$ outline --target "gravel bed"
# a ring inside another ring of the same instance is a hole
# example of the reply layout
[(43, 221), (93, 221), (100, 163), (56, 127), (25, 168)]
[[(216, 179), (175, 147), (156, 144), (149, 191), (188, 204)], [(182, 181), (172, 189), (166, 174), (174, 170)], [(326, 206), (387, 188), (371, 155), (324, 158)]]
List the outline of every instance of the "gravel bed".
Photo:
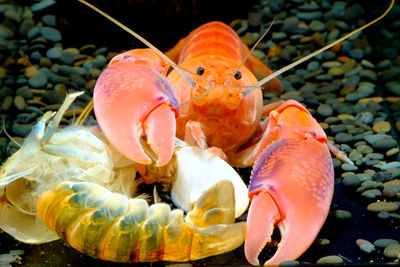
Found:
[[(282, 94), (264, 93), (264, 104), (283, 99), (296, 99), (305, 105), (326, 132), (329, 141), (342, 151), (354, 162), (354, 166), (334, 158), (335, 176), (335, 193), (330, 215), (318, 238), (307, 252), (296, 261), (284, 262), (282, 267), (306, 263), (325, 264), (398, 263), (400, 256), (400, 161), (399, 144), (400, 122), (400, 33), (400, 7), (396, 4), (390, 14), (376, 26), (354, 36), (280, 76), (283, 87)], [(17, 150), (19, 146), (6, 135), (5, 131), (20, 145), (40, 116), (49, 110), (57, 110), (64, 98), (66, 92), (80, 90), (86, 91), (73, 105), (64, 124), (70, 124), (90, 100), (96, 80), (111, 58), (118, 53), (106, 47), (95, 44), (83, 44), (78, 47), (67, 46), (62, 33), (56, 0), (24, 1), (20, 5), (4, 3), (0, 4), (0, 104), (0, 114), (2, 118), (2, 134), (0, 138), (0, 157), (3, 161)], [(350, 1), (260, 0), (254, 6), (247, 18), (234, 20), (229, 23), (241, 37), (243, 42), (251, 46), (276, 17), (272, 30), (253, 53), (276, 70), (312, 52), (380, 15), (389, 3), (368, 3), (368, 8), (363, 1)], [(106, 264), (80, 254), (60, 241), (45, 245), (31, 246), (19, 243), (3, 233), (0, 240), (0, 266), (21, 263), (79, 264), (83, 261), (88, 264), (106, 266)], [(229, 253), (196, 262), (202, 265), (247, 264), (242, 247)], [(86, 121), (87, 126), (97, 124), (92, 114)]]

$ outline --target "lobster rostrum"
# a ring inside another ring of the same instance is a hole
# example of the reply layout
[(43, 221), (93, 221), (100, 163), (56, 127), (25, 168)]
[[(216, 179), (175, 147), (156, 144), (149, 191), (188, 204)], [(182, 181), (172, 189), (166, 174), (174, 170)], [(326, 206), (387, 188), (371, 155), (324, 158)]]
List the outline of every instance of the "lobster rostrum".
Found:
[[(226, 252), (236, 248), (243, 243), (246, 226), (244, 222), (235, 223), (235, 218), (243, 213), (247, 208), (248, 203), (246, 186), (230, 165), (215, 155), (196, 147), (191, 147), (177, 139), (172, 160), (162, 168), (149, 165), (145, 167), (135, 163), (123, 156), (111, 146), (98, 127), (88, 127), (76, 125), (60, 128), (59, 124), (64, 113), (72, 102), (80, 93), (75, 93), (67, 96), (65, 101), (57, 113), (47, 112), (35, 126), (19, 150), (6, 161), (0, 171), (0, 228), (22, 242), (34, 244), (49, 242), (62, 237), (73, 247), (83, 253), (104, 260), (121, 262), (154, 261), (164, 260), (175, 261), (183, 261), (194, 260)], [(184, 206), (190, 203), (189, 213), (184, 217), (182, 209), (172, 209), (165, 203), (148, 204), (143, 198), (135, 198), (137, 186), (142, 179), (152, 182), (160, 182), (173, 187), (175, 204)], [(138, 168), (149, 176), (135, 179)], [(188, 169), (202, 170), (188, 176)], [(199, 184), (196, 188), (186, 186), (191, 182)], [(194, 161), (189, 166), (186, 161)]]

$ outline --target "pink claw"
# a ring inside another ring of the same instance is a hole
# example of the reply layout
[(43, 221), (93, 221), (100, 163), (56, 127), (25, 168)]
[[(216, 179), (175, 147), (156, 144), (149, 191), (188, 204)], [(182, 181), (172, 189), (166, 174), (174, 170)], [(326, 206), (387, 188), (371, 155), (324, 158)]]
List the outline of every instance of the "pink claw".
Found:
[(162, 166), (168, 163), (172, 157), (176, 127), (176, 118), (179, 113), (179, 106), (172, 87), (164, 76), (168, 68), (168, 64), (163, 61), (150, 49), (137, 49), (120, 54), (113, 58), (108, 67), (99, 78), (96, 84), (94, 94), (94, 108), (97, 120), (106, 137), (119, 152), (131, 160), (141, 164), (149, 164), (155, 161), (157, 166)]

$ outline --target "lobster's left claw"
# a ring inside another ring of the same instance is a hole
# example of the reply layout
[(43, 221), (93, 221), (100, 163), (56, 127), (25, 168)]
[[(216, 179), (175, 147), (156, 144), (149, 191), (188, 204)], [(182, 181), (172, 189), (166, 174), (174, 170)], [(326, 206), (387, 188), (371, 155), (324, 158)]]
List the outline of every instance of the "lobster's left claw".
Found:
[[(284, 261), (296, 259), (310, 246), (320, 230), (328, 214), (333, 193), (333, 166), (327, 146), (313, 139), (309, 140), (285, 139), (273, 143), (265, 150), (255, 164), (253, 169), (249, 191), (249, 196), (252, 200), (247, 219), (247, 229), (245, 243), (245, 252), (247, 260), (254, 265), (259, 265), (259, 256), (265, 248), (272, 250), (271, 246), (277, 248), (273, 256), (263, 264), (268, 265), (277, 265)], [(279, 228), (281, 236), (280, 242), (271, 240), (275, 226)]]

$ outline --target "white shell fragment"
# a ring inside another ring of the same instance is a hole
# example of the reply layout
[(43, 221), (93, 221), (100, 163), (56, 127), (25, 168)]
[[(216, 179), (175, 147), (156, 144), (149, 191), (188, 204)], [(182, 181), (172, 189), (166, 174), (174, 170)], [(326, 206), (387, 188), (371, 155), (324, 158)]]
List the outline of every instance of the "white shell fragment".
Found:
[(177, 172), (176, 179), (172, 186), (171, 194), (174, 204), (187, 212), (191, 210), (199, 198), (205, 191), (218, 182), (224, 180), (230, 180), (234, 186), (236, 203), (235, 212), (235, 218), (239, 217), (247, 208), (249, 203), (247, 187), (238, 174), (229, 164), (217, 156), (207, 151), (197, 147), (184, 146), (176, 152), (176, 162)]

